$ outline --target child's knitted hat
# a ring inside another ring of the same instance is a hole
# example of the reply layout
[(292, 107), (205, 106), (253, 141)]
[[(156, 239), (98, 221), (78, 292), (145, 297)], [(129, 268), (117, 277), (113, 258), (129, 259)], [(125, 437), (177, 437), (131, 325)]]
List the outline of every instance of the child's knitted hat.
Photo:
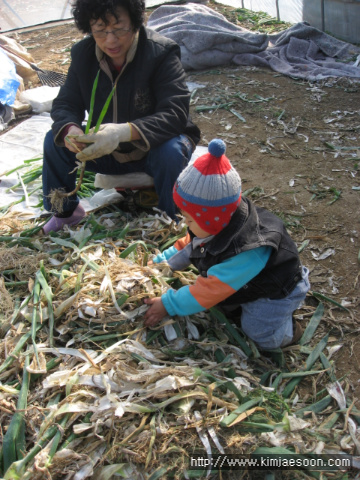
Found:
[(218, 234), (230, 221), (232, 216), (241, 200), (241, 181), (240, 177), (225, 155), (226, 145), (221, 139), (213, 139), (208, 146), (208, 153), (199, 157), (182, 171), (175, 184), (173, 191), (174, 201), (179, 208), (189, 214), (203, 230), (211, 234)]

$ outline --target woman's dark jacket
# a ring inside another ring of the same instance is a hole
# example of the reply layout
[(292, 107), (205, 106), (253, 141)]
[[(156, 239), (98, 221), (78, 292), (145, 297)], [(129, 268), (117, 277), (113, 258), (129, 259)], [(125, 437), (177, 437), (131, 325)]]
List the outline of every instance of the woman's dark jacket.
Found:
[(283, 222), (276, 216), (267, 210), (255, 206), (250, 200), (243, 198), (238, 208), (234, 214), (228, 226), (226, 227), (210, 241), (192, 250), (190, 260), (202, 276), (206, 277), (209, 268), (226, 260), (242, 252), (262, 246), (272, 246), (272, 252), (264, 269), (248, 283), (220, 304), (224, 306), (235, 306), (254, 301), (260, 298), (280, 299), (285, 297), (291, 292), (302, 277), (302, 269), (296, 245), (290, 237)]
[(54, 122), (52, 128), (55, 140), (58, 145), (63, 145), (61, 130), (67, 125), (72, 124), (81, 125), (85, 117), (85, 111), (89, 111), (93, 84), (99, 69), (101, 69), (96, 92), (92, 126), (94, 126), (115, 82), (118, 84), (108, 111), (102, 123), (122, 123), (131, 122), (141, 135), (142, 141), (120, 144), (119, 148), (125, 155), (114, 152), (114, 157), (120, 161), (139, 160), (149, 150), (180, 134), (186, 134), (196, 146), (200, 137), (199, 129), (191, 122), (189, 115), (190, 94), (185, 81), (185, 75), (180, 58), (180, 48), (175, 42), (145, 27), (141, 27), (128, 53), (126, 62), (117, 78), (113, 76), (105, 56), (97, 46), (92, 36), (88, 36), (73, 46), (71, 53), (72, 58), (65, 84), (61, 88), (57, 97), (53, 102), (51, 115)]

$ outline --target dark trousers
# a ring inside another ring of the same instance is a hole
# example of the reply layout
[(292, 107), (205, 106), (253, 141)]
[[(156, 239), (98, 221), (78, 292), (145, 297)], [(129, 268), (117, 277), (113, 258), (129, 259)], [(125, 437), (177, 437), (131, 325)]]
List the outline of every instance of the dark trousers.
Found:
[[(112, 175), (119, 175), (138, 172), (144, 172), (153, 177), (155, 189), (159, 198), (158, 208), (174, 219), (177, 212), (176, 206), (173, 201), (172, 194), (173, 186), (180, 173), (187, 165), (192, 155), (193, 145), (184, 134), (171, 139), (159, 146), (150, 150), (143, 160), (124, 163), (119, 163), (110, 155), (86, 162), (86, 170), (98, 173)], [(54, 142), (51, 130), (45, 137), (44, 144), (43, 171), (42, 177), (43, 181), (44, 206), (47, 211), (53, 211), (49, 196), (52, 190), (61, 189), (69, 193), (75, 188), (77, 172), (75, 168), (77, 164), (76, 156), (66, 148), (57, 146)], [(77, 207), (79, 200), (76, 194), (66, 199), (64, 206), (64, 212), (71, 212)]]

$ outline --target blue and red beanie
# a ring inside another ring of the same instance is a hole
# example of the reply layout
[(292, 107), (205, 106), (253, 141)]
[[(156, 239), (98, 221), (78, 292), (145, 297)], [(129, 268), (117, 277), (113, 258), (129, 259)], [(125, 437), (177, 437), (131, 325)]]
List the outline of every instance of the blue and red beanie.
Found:
[(199, 157), (182, 171), (175, 184), (173, 191), (174, 202), (179, 208), (189, 214), (202, 229), (210, 234), (217, 234), (229, 224), (232, 216), (241, 200), (241, 178), (225, 155), (226, 145), (221, 139), (213, 139), (208, 146), (208, 153)]

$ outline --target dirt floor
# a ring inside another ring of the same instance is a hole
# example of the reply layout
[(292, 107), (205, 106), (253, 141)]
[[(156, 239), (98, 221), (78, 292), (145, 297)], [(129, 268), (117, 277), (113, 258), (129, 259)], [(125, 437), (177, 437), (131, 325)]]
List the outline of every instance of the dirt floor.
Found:
[[(360, 300), (359, 290), (360, 256), (360, 180), (359, 171), (360, 149), (360, 86), (347, 79), (332, 79), (314, 84), (280, 75), (270, 70), (251, 67), (230, 66), (209, 71), (189, 72), (188, 81), (201, 84), (193, 94), (191, 112), (202, 133), (201, 145), (205, 145), (216, 136), (227, 142), (227, 155), (240, 173), (244, 191), (259, 205), (266, 207), (283, 218), (302, 252), (302, 261), (310, 270), (312, 289), (307, 299), (307, 304), (316, 306), (320, 301), (324, 303), (325, 311), (317, 333), (321, 338), (326, 330), (330, 332), (329, 348), (334, 362), (336, 376), (360, 408)], [(28, 49), (38, 65), (45, 69), (66, 72), (69, 64), (69, 53), (71, 45), (83, 36), (70, 23), (10, 34)], [(40, 85), (36, 75), (26, 85), (26, 89)], [(24, 116), (16, 119), (12, 126), (23, 120)], [(224, 14), (225, 7), (216, 7)]]

